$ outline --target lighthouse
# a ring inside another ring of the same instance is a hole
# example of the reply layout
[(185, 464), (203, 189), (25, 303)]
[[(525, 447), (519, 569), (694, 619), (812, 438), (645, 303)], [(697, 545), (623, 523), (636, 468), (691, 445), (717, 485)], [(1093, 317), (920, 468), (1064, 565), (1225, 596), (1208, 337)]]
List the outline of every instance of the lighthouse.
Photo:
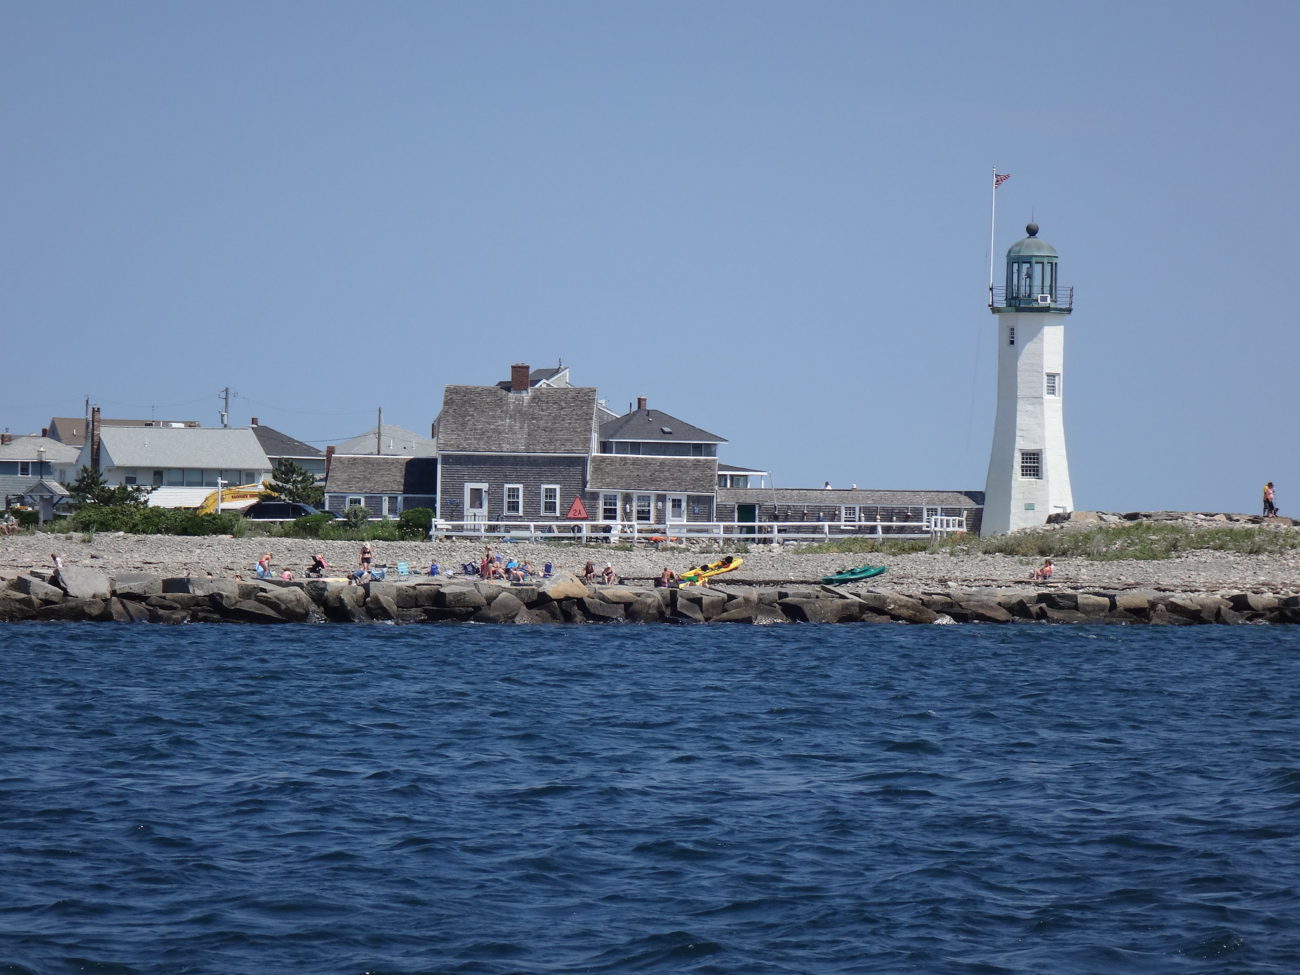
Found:
[(1065, 322), (1072, 309), (1072, 289), (1059, 285), (1057, 250), (1038, 237), (1038, 225), (1029, 223), (1026, 236), (1007, 251), (1005, 287), (993, 290), (990, 307), (997, 320), (997, 409), (986, 484), (981, 535), (993, 535), (1044, 524), (1050, 514), (1074, 510), (1062, 416), (1066, 377), (1063, 367)]

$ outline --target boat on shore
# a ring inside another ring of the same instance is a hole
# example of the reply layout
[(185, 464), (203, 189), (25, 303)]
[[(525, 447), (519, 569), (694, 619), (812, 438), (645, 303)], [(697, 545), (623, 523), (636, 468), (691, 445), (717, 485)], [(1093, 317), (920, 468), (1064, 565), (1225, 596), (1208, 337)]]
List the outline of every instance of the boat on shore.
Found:
[(828, 585), (846, 584), (863, 580), (884, 574), (887, 570), (886, 566), (865, 565), (851, 569), (843, 569), (838, 572), (822, 578), (822, 583)]
[(702, 585), (711, 578), (738, 569), (743, 562), (741, 557), (728, 555), (711, 563), (686, 570), (680, 574), (680, 586), (697, 585)]

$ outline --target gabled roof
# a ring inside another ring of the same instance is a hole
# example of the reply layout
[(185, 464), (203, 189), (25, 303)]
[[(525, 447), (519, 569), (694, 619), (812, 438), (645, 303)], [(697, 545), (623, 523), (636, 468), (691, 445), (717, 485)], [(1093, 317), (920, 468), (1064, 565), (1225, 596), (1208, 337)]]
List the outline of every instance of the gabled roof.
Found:
[(719, 443), (726, 443), (726, 440), (658, 410), (652, 409), (638, 409), (601, 424), (600, 431), (600, 441)]
[[(529, 387), (544, 385), (558, 387), (567, 387), (571, 385), (568, 378), (568, 367), (559, 366), (552, 368), (541, 368), (531, 370), (529, 374)], [(497, 383), (497, 388), (509, 391), (511, 387), (511, 380), (507, 379)]]
[[(396, 456), (435, 457), (439, 446), (435, 440), (420, 436), (399, 426), (384, 424), (380, 430), (378, 455)], [(337, 445), (335, 454), (362, 455), (376, 456), (376, 429), (372, 428), (367, 432), (351, 438)]]
[(332, 461), (325, 489), (328, 494), (350, 493), (357, 494), (432, 494), (436, 492), (437, 461), (433, 458), (374, 455), (336, 455)]
[[(193, 468), (262, 471), (269, 470), (271, 466), (265, 453), (251, 430), (247, 428), (118, 428), (103, 428), (100, 433), (101, 453), (101, 468), (120, 467)], [(90, 448), (87, 444), (82, 450), (82, 457), (88, 457)]]
[(744, 474), (770, 476), (770, 472), (759, 468), (739, 466), (718, 462), (718, 474)]
[[(51, 419), (49, 430), (50, 437), (70, 446), (80, 447), (84, 444), (87, 433), (87, 420), (83, 417), (56, 417)], [(108, 427), (131, 427), (198, 428), (200, 423), (196, 420), (117, 419), (101, 417), (99, 421), (101, 430)]]
[(714, 494), (717, 489), (717, 474), (716, 459), (712, 457), (666, 457), (623, 455), (596, 455), (591, 458), (588, 487), (592, 490), (625, 491), (680, 492), (703, 494)]
[(323, 456), (323, 451), (319, 449), (268, 426), (259, 424), (251, 427), (256, 438), (268, 457), (305, 458), (319, 458)]
[(74, 463), (77, 459), (79, 452), (77, 448), (48, 437), (32, 436), (16, 437), (11, 443), (0, 444), (0, 461), (27, 461), (35, 462), (43, 459), (47, 465), (66, 465)]
[(593, 448), (593, 436), (596, 425), (596, 389), (592, 387), (534, 387), (522, 392), (511, 392), (495, 386), (450, 386), (445, 387), (443, 407), (438, 424), (440, 452), (544, 453), (588, 454)]

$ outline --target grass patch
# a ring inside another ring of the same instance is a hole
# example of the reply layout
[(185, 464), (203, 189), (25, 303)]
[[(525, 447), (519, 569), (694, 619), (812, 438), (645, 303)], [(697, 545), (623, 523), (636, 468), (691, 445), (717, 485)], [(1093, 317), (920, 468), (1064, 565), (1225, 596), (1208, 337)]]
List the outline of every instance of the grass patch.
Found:
[(1117, 525), (1104, 525), (1093, 528), (1019, 532), (982, 539), (964, 535), (925, 540), (843, 539), (809, 546), (800, 550), (810, 554), (846, 554), (853, 553), (893, 555), (924, 553), (960, 555), (997, 554), (1030, 557), (1076, 558), (1093, 561), (1161, 560), (1196, 551), (1220, 551), (1241, 554), (1277, 554), (1300, 550), (1300, 533), (1293, 529), (1267, 526), (1202, 527), (1175, 523), (1134, 522)]

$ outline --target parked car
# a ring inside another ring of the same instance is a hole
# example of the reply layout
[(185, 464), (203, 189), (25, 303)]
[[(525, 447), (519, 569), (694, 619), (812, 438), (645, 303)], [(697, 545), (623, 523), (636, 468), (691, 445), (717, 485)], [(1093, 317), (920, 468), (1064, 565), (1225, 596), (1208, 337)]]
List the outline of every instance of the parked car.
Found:
[(310, 505), (303, 503), (275, 500), (265, 500), (256, 502), (244, 510), (244, 517), (249, 520), (260, 521), (287, 521), (318, 514), (323, 514), (335, 519), (341, 517), (333, 512), (322, 511)]

